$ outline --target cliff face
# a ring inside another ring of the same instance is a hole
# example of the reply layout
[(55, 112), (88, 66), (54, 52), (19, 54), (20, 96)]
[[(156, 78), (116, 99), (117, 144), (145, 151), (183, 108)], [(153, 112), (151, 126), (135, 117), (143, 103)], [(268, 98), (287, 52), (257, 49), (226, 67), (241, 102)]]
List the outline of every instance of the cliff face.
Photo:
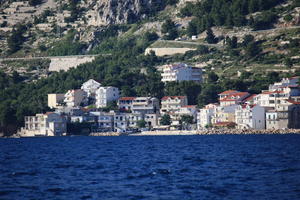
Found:
[(163, 0), (98, 0), (96, 3), (94, 0), (90, 0), (91, 6), (87, 15), (88, 23), (92, 25), (101, 25), (114, 24), (131, 23), (143, 18), (148, 15), (156, 11), (164, 8), (164, 4)]

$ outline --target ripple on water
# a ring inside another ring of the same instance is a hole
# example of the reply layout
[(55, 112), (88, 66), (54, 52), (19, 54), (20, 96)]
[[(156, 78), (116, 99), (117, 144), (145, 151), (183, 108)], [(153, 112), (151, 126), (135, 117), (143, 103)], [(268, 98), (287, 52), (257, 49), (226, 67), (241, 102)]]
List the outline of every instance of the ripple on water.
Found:
[(139, 199), (209, 199), (299, 199), (300, 177), (300, 150), (299, 146), (300, 136), (293, 135), (251, 136), (225, 135), (227, 136), (180, 136), (158, 137), (79, 137), (25, 138), (4, 140), (0, 138), (0, 199)]

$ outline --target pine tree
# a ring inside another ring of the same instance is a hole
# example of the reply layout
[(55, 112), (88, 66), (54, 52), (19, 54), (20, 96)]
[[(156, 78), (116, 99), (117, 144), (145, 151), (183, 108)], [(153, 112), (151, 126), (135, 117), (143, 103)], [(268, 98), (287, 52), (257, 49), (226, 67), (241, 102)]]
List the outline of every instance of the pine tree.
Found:
[(217, 39), (213, 33), (214, 32), (210, 29), (212, 28), (208, 28), (206, 32), (207, 35), (205, 40), (210, 44), (212, 44), (217, 43)]

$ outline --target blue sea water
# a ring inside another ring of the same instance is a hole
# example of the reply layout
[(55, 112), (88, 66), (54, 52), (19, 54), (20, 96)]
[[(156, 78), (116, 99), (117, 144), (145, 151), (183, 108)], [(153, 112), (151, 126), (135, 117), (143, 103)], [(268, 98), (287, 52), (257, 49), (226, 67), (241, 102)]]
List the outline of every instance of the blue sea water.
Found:
[(38, 138), (0, 139), (0, 199), (30, 199), (34, 200), (41, 199), (137, 199), (167, 199), (236, 199), (240, 200), (249, 199), (286, 199), (293, 200), (300, 199), (300, 135), (212, 135), (210, 136), (152, 136), (130, 137), (60, 137)]

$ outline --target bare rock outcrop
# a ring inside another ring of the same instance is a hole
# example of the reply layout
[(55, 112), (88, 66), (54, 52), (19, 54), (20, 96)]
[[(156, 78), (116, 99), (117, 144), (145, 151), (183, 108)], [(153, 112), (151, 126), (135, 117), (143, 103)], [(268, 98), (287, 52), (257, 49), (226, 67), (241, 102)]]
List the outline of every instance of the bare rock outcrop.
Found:
[(86, 15), (89, 24), (95, 26), (111, 24), (116, 24), (129, 23), (134, 22), (145, 17), (152, 12), (162, 9), (164, 4), (162, 0), (103, 0), (99, 1), (95, 2), (96, 1), (90, 0), (92, 7)]

